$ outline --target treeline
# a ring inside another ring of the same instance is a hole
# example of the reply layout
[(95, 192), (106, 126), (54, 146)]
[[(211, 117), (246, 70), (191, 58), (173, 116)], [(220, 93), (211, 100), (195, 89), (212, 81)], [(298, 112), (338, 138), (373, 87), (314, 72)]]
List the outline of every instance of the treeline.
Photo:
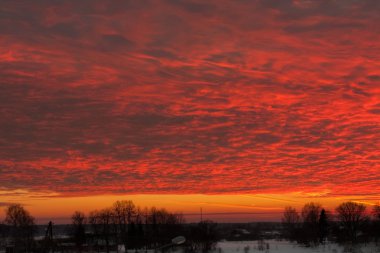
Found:
[(71, 218), (71, 224), (68, 233), (70, 237), (68, 239), (54, 238), (54, 229), (51, 227), (46, 230), (46, 236), (41, 240), (35, 240), (36, 230), (35, 220), (29, 212), (22, 206), (18, 204), (12, 204), (6, 208), (6, 217), (2, 226), (0, 226), (0, 246), (12, 245), (12, 252), (49, 252), (53, 251), (68, 252), (113, 252), (118, 251), (118, 246), (123, 245), (125, 249), (158, 249), (161, 251), (165, 250), (166, 246), (171, 246), (172, 239), (179, 236), (184, 236), (186, 240), (185, 248), (190, 252), (195, 252), (206, 251), (214, 247), (218, 239), (216, 228), (217, 224), (211, 221), (203, 221), (196, 224), (184, 226), (185, 220), (181, 213), (172, 213), (163, 208), (141, 208), (137, 206), (131, 201), (117, 201), (112, 206), (99, 210), (94, 210), (87, 214), (79, 211), (74, 212)]
[[(171, 213), (164, 209), (158, 209), (154, 207), (141, 209), (135, 206), (132, 201), (117, 201), (111, 207), (100, 210), (96, 210), (89, 213), (87, 218), (84, 213), (79, 212), (75, 212), (72, 217), (73, 230), (72, 232), (76, 245), (80, 249), (85, 242), (90, 242), (96, 248), (101, 248), (108, 253), (112, 245), (124, 245), (125, 249), (156, 248), (163, 244), (167, 243), (167, 240), (183, 233), (183, 227), (184, 219), (182, 215)], [(84, 232), (87, 223), (90, 229), (89, 238), (85, 238), (86, 234)]]
[(289, 206), (285, 208), (283, 215), (282, 222), (285, 234), (288, 239), (297, 241), (306, 244), (315, 244), (324, 243), (326, 240), (340, 242), (367, 242), (371, 240), (378, 240), (380, 236), (380, 205), (373, 206), (372, 210), (368, 209), (365, 205), (360, 203), (349, 201), (339, 205), (333, 212), (324, 208), (321, 204), (312, 202), (305, 204), (300, 213), (294, 208)]

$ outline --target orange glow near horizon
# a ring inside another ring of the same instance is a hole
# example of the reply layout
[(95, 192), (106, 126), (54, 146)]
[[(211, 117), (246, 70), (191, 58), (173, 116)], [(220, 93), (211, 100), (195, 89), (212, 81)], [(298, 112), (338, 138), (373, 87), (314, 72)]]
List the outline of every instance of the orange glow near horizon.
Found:
[[(379, 5), (372, 0), (353, 1), (337, 0), (333, 1), (259, 0), (252, 1), (200, 0), (154, 1), (110, 1), (92, 0), (70, 1), (1, 1), (0, 16), (0, 208), (18, 202), (25, 204), (35, 216), (44, 219), (69, 216), (76, 209), (86, 211), (107, 206), (117, 199), (131, 199), (141, 206), (156, 206), (192, 214), (203, 208), (205, 213), (242, 212), (248, 211), (265, 213), (258, 215), (213, 215), (218, 220), (279, 220), (279, 213), (288, 204), (298, 207), (313, 199), (332, 209), (343, 200), (349, 199), (369, 204), (380, 202), (380, 46)], [(189, 215), (188, 220), (196, 219), (196, 215)]]
[[(70, 218), (73, 212), (78, 210), (87, 214), (92, 211), (101, 209), (111, 207), (114, 202), (120, 200), (132, 200), (136, 206), (143, 208), (150, 207), (164, 208), (172, 212), (183, 214), (187, 222), (196, 222), (200, 220), (200, 209), (202, 209), (203, 218), (214, 220), (220, 222), (246, 222), (269, 221), (280, 221), (285, 206), (290, 206), (294, 207), (300, 211), (305, 203), (312, 202), (316, 202), (321, 203), (326, 210), (333, 212), (336, 206), (345, 201), (354, 201), (366, 204), (369, 208), (378, 202), (370, 201), (371, 196), (322, 197), (327, 192), (311, 193), (294, 192), (285, 194), (232, 194), (226, 195), (182, 194), (166, 194), (162, 195), (158, 194), (129, 195), (125, 196), (119, 195), (103, 195), (83, 197), (61, 197), (52, 195), (48, 198), (45, 196), (31, 196), (4, 198), (10, 202), (21, 203), (35, 216), (38, 223), (43, 224), (51, 220), (58, 224), (70, 222)], [(0, 218), (4, 217), (4, 212), (1, 212)]]

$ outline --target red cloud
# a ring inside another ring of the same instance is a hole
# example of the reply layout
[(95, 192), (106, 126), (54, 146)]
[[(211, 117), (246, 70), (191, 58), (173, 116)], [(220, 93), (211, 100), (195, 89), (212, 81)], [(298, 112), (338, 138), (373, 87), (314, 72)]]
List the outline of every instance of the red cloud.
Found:
[(7, 189), (53, 190), (66, 195), (85, 195), (103, 193), (273, 193), (330, 189), (331, 194), (371, 194), (380, 192), (379, 164), (380, 154), (380, 80), (378, 14), (378, 5), (369, 0), (352, 3), (344, 1), (299, 2), (295, 1), (212, 2), (194, 1), (114, 1), (107, 3), (96, 1), (70, 1), (55, 3), (42, 1), (26, 2), (3, 1), (0, 18), (0, 116), (0, 184)]

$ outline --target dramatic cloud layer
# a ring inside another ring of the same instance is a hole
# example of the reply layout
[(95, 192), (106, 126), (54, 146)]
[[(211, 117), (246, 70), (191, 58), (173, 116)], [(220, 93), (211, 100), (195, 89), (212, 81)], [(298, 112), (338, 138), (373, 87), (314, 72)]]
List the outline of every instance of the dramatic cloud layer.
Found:
[(0, 9), (0, 190), (13, 191), (20, 189), (43, 192), (52, 191), (66, 196), (73, 195), (155, 193), (263, 193), (308, 192), (329, 196), (354, 195), (372, 195), (377, 199), (380, 187), (380, 2), (376, 0), (271, 1), (180, 1), (96, 1), (92, 0), (72, 1), (24, 1), (2, 0)]

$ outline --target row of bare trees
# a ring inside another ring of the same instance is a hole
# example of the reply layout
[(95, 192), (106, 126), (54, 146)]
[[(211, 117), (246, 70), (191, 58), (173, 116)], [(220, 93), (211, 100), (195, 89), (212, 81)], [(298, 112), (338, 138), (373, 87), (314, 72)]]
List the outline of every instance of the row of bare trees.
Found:
[(341, 204), (336, 208), (334, 213), (324, 209), (321, 204), (312, 202), (305, 204), (301, 211), (300, 215), (295, 208), (289, 206), (285, 208), (282, 220), (283, 226), (287, 237), (291, 239), (309, 243), (323, 243), (328, 236), (333, 237), (338, 240), (348, 240), (354, 242), (358, 240), (359, 235), (364, 238), (374, 237), (376, 240), (380, 232), (380, 205), (375, 205), (370, 213), (367, 212), (367, 207), (363, 204), (350, 201)]
[[(71, 217), (70, 234), (70, 239), (63, 239), (53, 238), (52, 226), (52, 222), (49, 223), (51, 231), (51, 237), (46, 233), (45, 239), (36, 241), (35, 237), (37, 229), (34, 219), (24, 207), (18, 204), (12, 204), (6, 208), (6, 217), (3, 224), (0, 224), (0, 249), (6, 245), (13, 246), (13, 252), (17, 253), (22, 252), (50, 252), (54, 251), (65, 252), (69, 250), (76, 252), (86, 252), (90, 251), (101, 252), (105, 252), (118, 251), (117, 246), (122, 245), (127, 249), (161, 249), (163, 245), (168, 245), (174, 237), (181, 235), (186, 236), (186, 249), (190, 252), (205, 252), (213, 248), (218, 240), (217, 224), (211, 221), (201, 221), (200, 223), (184, 225), (185, 221), (183, 215), (179, 213), (172, 213), (163, 208), (141, 208), (137, 206), (131, 201), (117, 201), (112, 206), (99, 210), (90, 211), (87, 215), (79, 211), (74, 212)], [(67, 245), (73, 245), (73, 248), (66, 249)]]
[[(75, 211), (71, 218), (72, 222), (70, 232), (77, 251), (82, 252), (85, 247), (90, 247), (96, 250), (109, 252), (116, 249), (117, 245), (123, 244), (126, 249), (135, 249), (144, 247), (155, 248), (170, 241), (170, 239), (181, 233), (184, 220), (182, 214), (177, 214), (171, 213), (164, 209), (158, 209), (154, 207), (142, 209), (138, 207), (131, 201), (117, 201), (111, 207), (93, 211), (86, 216), (83, 212)], [(32, 251), (44, 252), (50, 250), (45, 247), (46, 243), (42, 241), (37, 245), (35, 240), (36, 228), (34, 219), (28, 211), (22, 206), (18, 204), (12, 204), (5, 209), (6, 214), (4, 224), (0, 226), (0, 247), (11, 246), (14, 252), (34, 252)]]
[[(182, 214), (171, 213), (164, 209), (158, 209), (154, 207), (150, 208), (142, 208), (138, 207), (131, 201), (117, 201), (111, 207), (100, 210), (96, 210), (89, 213), (87, 217), (83, 212), (76, 211), (72, 216), (72, 232), (78, 251), (81, 251), (85, 242), (90, 242), (94, 247), (108, 252), (117, 245), (123, 245), (127, 249), (136, 249), (144, 247), (155, 248), (162, 244), (167, 243), (169, 239), (181, 233), (182, 227), (184, 220)], [(90, 232), (86, 234), (86, 226)]]
[[(217, 240), (216, 224), (208, 221), (191, 226), (185, 231), (183, 224), (185, 222), (182, 214), (171, 213), (164, 209), (138, 207), (131, 201), (117, 201), (111, 207), (93, 211), (87, 215), (77, 210), (72, 216), (71, 234), (77, 250), (80, 253), (84, 247), (91, 247), (96, 250), (109, 252), (122, 243), (126, 249), (157, 248), (169, 242), (171, 238), (184, 234), (189, 240), (190, 249), (210, 249)], [(312, 202), (304, 205), (300, 213), (294, 207), (286, 207), (282, 219), (284, 230), (288, 238), (307, 243), (322, 243), (327, 239), (358, 241), (364, 238), (373, 238), (377, 239), (380, 234), (380, 205), (374, 206), (372, 210), (368, 211), (365, 205), (355, 202), (345, 202), (341, 204), (332, 212), (324, 209), (321, 204)], [(18, 204), (12, 204), (6, 208), (5, 226), (0, 227), (0, 234), (6, 235), (7, 243), (15, 246), (15, 252), (31, 252), (34, 246), (35, 224), (34, 219), (26, 209)]]
[[(142, 208), (135, 206), (132, 201), (117, 201), (111, 207), (100, 210), (90, 212), (87, 218), (83, 213), (77, 211), (73, 214), (72, 219), (73, 236), (76, 243), (77, 249), (80, 253), (85, 242), (90, 242), (96, 249), (109, 252), (113, 245), (123, 244), (126, 249), (140, 249), (144, 248), (155, 249), (162, 249), (162, 245), (167, 245), (175, 237), (183, 234), (186, 238), (186, 249), (190, 252), (206, 252), (215, 247), (218, 240), (217, 224), (208, 220), (186, 226), (184, 226), (185, 220), (182, 214), (178, 213), (171, 213), (163, 208), (159, 209), (155, 207), (149, 208)], [(92, 232), (88, 234), (84, 233), (86, 224)]]

